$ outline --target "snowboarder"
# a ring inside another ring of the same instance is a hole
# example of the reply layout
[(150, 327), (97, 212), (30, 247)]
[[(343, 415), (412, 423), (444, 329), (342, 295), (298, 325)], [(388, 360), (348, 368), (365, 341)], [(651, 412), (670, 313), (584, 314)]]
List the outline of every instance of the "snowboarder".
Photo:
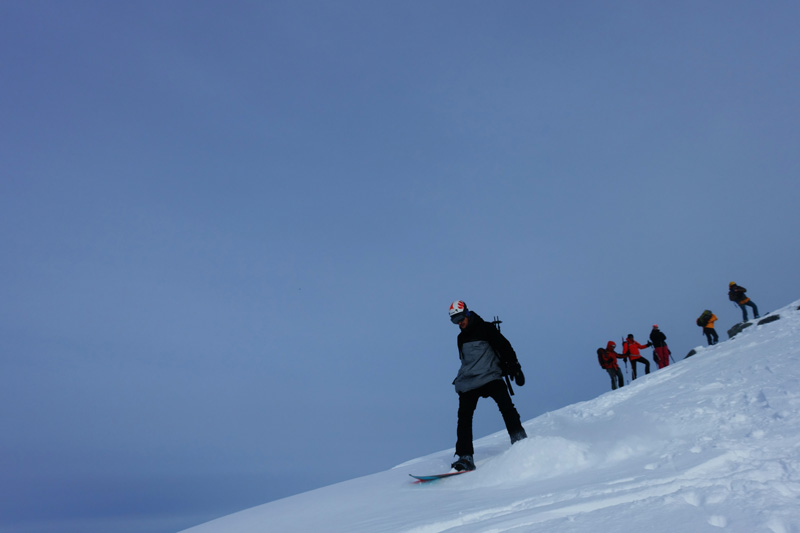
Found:
[(632, 375), (631, 373), (632, 380), (637, 379), (637, 364), (644, 364), (645, 368), (645, 374), (650, 374), (650, 362), (640, 354), (640, 350), (652, 346), (650, 342), (646, 345), (642, 345), (635, 340), (633, 334), (629, 334), (623, 344), (623, 355), (627, 355), (631, 363)]
[(710, 311), (706, 309), (697, 320), (697, 325), (703, 328), (703, 332), (707, 339), (709, 345), (713, 345), (717, 343), (719, 338), (717, 332), (715, 331), (714, 324), (718, 318)]
[(654, 359), (659, 369), (662, 369), (669, 365), (670, 359), (670, 351), (666, 342), (666, 335), (660, 330), (658, 325), (654, 324), (649, 337), (651, 343), (653, 347)]
[(745, 294), (746, 290), (745, 288), (738, 285), (733, 281), (729, 283), (729, 299), (738, 304), (743, 314), (743, 323), (748, 320), (746, 306), (752, 307), (754, 316), (754, 319), (760, 318), (758, 309), (755, 303)]
[(494, 325), (485, 321), (476, 313), (468, 309), (464, 301), (456, 301), (451, 304), (449, 311), (451, 322), (458, 325), (460, 329), (457, 341), (461, 366), (453, 383), (459, 399), (457, 430), (457, 440), (455, 452), (459, 459), (451, 465), (456, 471), (475, 470), (472, 425), (474, 413), (479, 399), (491, 397), (498, 405), (512, 444), (527, 437), (518, 413), (510, 397), (507, 385), (502, 379), (504, 375), (510, 376), (521, 387), (524, 383), (524, 377), (511, 344)]
[(601, 367), (602, 368), (607, 371), (611, 379), (611, 386), (612, 390), (625, 386), (623, 376), (618, 364), (618, 358), (622, 357), (614, 351), (616, 345), (613, 341), (609, 341), (606, 349), (600, 348), (597, 349), (598, 360)]

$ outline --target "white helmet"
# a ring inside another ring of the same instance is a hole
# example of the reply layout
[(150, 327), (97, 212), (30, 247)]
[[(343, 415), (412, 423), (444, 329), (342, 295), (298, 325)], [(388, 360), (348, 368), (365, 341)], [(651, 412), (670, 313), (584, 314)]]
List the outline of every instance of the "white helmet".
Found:
[(468, 316), (469, 311), (465, 302), (460, 300), (452, 303), (449, 309), (449, 314), (450, 318), (453, 323), (457, 324), (462, 321), (465, 316)]

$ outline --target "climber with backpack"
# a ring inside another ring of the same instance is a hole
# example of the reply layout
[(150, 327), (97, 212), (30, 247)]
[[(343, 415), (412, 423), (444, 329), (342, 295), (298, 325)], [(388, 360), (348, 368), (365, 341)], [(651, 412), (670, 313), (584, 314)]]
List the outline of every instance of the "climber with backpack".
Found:
[(606, 349), (602, 348), (598, 348), (597, 351), (598, 361), (600, 365), (609, 375), (611, 379), (611, 386), (612, 390), (625, 386), (623, 376), (618, 364), (618, 357), (622, 357), (614, 351), (616, 345), (613, 341), (609, 341)]
[(755, 303), (750, 298), (746, 296), (746, 289), (738, 285), (733, 281), (729, 283), (729, 300), (739, 305), (740, 308), (743, 314), (743, 322), (747, 322), (748, 319), (747, 314), (746, 306), (753, 308), (754, 319), (755, 319), (760, 317), (758, 309)]
[(696, 323), (698, 326), (703, 328), (703, 333), (706, 337), (709, 345), (713, 345), (717, 343), (719, 338), (717, 333), (714, 328), (714, 324), (717, 318), (710, 310), (704, 310), (704, 312), (697, 318)]
[(494, 323), (486, 322), (474, 311), (469, 310), (465, 302), (457, 300), (450, 305), (449, 313), (451, 322), (459, 326), (460, 330), (457, 341), (461, 366), (453, 383), (459, 398), (456, 452), (458, 459), (451, 465), (456, 471), (475, 470), (472, 425), (474, 413), (479, 399), (491, 397), (497, 404), (503, 418), (512, 444), (527, 437), (519, 415), (510, 397), (510, 380), (514, 380), (519, 387), (525, 384), (525, 378), (516, 355), (510, 343), (502, 334), (497, 327), (499, 320)]

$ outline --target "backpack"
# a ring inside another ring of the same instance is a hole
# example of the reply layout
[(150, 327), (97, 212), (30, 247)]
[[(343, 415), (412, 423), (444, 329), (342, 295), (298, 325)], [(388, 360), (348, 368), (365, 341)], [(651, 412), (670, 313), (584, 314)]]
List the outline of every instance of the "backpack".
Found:
[(505, 375), (513, 375), (515, 371), (520, 365), (515, 352), (510, 343), (501, 333), (500, 325), (502, 322), (496, 315), (493, 321), (488, 323), (494, 326), (498, 333), (499, 341), (501, 345), (500, 349), (495, 349), (495, 352)]
[(616, 356), (609, 356), (605, 348), (598, 348), (597, 351), (598, 361), (601, 367), (606, 370), (614, 368), (614, 364), (616, 360)]
[(696, 323), (698, 326), (702, 327), (706, 327), (712, 315), (711, 311), (709, 310), (704, 310), (704, 312), (697, 318)]
[(500, 350), (494, 349), (499, 360), (510, 395), (515, 395), (509, 379), (514, 379), (519, 386), (523, 386), (525, 382), (525, 378), (515, 352), (510, 343), (502, 334), (500, 328), (501, 320), (496, 315), (491, 323), (497, 331), (498, 339), (502, 346)]
[(729, 300), (733, 302), (737, 303), (744, 298), (744, 294), (746, 291), (746, 289), (737, 285), (733, 285), (729, 291)]

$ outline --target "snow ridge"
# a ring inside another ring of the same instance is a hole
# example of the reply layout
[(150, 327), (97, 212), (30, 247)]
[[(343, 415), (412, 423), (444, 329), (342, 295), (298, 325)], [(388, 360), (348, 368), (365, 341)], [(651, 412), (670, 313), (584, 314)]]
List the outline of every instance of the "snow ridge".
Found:
[(447, 471), (452, 454), (450, 449), (404, 463), (387, 471), (276, 501), (186, 530), (195, 533), (290, 531), (439, 533), (446, 531), (473, 532), (561, 532), (582, 533), (621, 530), (661, 533), (719, 531), (788, 533), (800, 531), (800, 384), (800, 313), (796, 302), (776, 312), (782, 319), (745, 329), (734, 338), (711, 347), (698, 347), (695, 355), (600, 397), (539, 416), (523, 424), (530, 438), (511, 446), (504, 431), (476, 441), (477, 471), (426, 485), (412, 485), (407, 474)]

